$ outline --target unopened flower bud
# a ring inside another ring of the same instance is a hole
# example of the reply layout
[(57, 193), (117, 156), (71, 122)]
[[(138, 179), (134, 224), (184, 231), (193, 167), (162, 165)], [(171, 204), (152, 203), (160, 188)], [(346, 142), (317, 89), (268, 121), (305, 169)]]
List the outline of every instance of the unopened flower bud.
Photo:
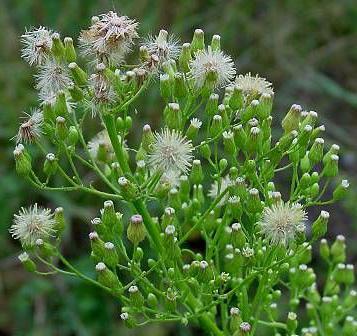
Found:
[(234, 135), (232, 131), (226, 131), (222, 133), (223, 139), (223, 141), (225, 153), (229, 156), (234, 156), (236, 152), (236, 149), (234, 139)]
[(191, 53), (194, 54), (199, 50), (203, 50), (205, 49), (204, 34), (203, 30), (199, 29), (196, 29), (194, 32), (193, 38), (191, 44)]
[(85, 71), (79, 67), (77, 63), (73, 62), (71, 62), (68, 66), (72, 74), (73, 79), (76, 84), (81, 87), (81, 86), (85, 86), (87, 83), (87, 75)]
[(123, 198), (128, 201), (133, 200), (138, 196), (138, 190), (137, 186), (127, 179), (127, 178), (123, 176), (118, 179), (118, 181), (119, 187), (121, 191)]
[(213, 118), (212, 121), (210, 128), (210, 134), (213, 138), (217, 136), (221, 133), (223, 125), (222, 122), (222, 118), (221, 116), (216, 114)]
[(137, 286), (133, 285), (131, 286), (130, 286), (128, 290), (130, 298), (130, 303), (131, 301), (132, 305), (138, 308), (140, 308), (143, 306), (144, 302), (144, 298)]
[(181, 119), (181, 114), (180, 105), (177, 103), (170, 103), (165, 107), (164, 112), (164, 116), (166, 124), (170, 129), (180, 129)]
[(330, 260), (329, 259), (330, 253), (330, 251), (327, 240), (325, 239), (321, 239), (320, 244), (320, 249), (319, 249), (321, 257), (326, 261)]
[(336, 188), (333, 193), (333, 200), (337, 201), (343, 198), (346, 194), (349, 187), (349, 183), (348, 180), (342, 180), (341, 182)]
[(336, 238), (335, 242), (332, 245), (330, 250), (333, 262), (336, 264), (337, 263), (341, 263), (345, 262), (346, 258), (346, 248), (345, 237), (342, 235), (338, 235)]
[(103, 262), (99, 262), (95, 267), (97, 274), (98, 281), (105, 286), (109, 288), (115, 289), (119, 289), (121, 286), (121, 284), (117, 277)]
[(312, 227), (312, 240), (314, 241), (322, 237), (326, 234), (327, 230), (327, 226), (329, 217), (329, 213), (326, 211), (321, 211), (321, 212), (318, 218), (313, 222)]
[(60, 37), (59, 33), (55, 32), (56, 33), (53, 33), (51, 37), (52, 39), (52, 46), (51, 51), (55, 57), (62, 58), (65, 54), (65, 48)]
[(65, 54), (65, 58), (67, 62), (75, 62), (76, 58), (76, 52), (73, 43), (73, 39), (70, 37), (65, 37), (64, 40)]
[(141, 215), (138, 214), (131, 216), (127, 230), (127, 236), (128, 238), (135, 246), (145, 239), (146, 233), (145, 227), (143, 223), (143, 219)]
[(186, 132), (186, 137), (191, 140), (194, 140), (196, 137), (202, 125), (202, 123), (199, 119), (195, 118), (194, 118), (190, 120), (190, 124)]
[(150, 152), (151, 149), (151, 145), (154, 143), (155, 139), (153, 133), (152, 133), (150, 125), (146, 124), (143, 128), (142, 140), (141, 144), (144, 149), (148, 152)]
[(326, 176), (327, 177), (335, 177), (338, 173), (338, 166), (339, 156), (335, 154), (333, 154), (329, 156), (329, 157), (325, 162), (323, 172), (322, 170), (322, 175)]
[(192, 183), (193, 184), (198, 184), (202, 183), (204, 177), (200, 160), (194, 160), (192, 165), (192, 169), (190, 175), (190, 180)]
[(282, 126), (286, 134), (293, 130), (297, 130), (299, 126), (300, 119), (302, 110), (301, 106), (296, 104), (293, 104), (287, 114), (284, 118), (282, 122)]
[(27, 252), (24, 252), (18, 256), (18, 258), (21, 263), (28, 272), (35, 272), (37, 267), (36, 266), (36, 265), (31, 259)]
[(45, 159), (43, 170), (46, 176), (50, 176), (55, 174), (57, 171), (58, 165), (57, 160), (54, 154), (52, 153), (48, 153), (46, 156), (46, 161)]
[(31, 162), (31, 158), (27, 151), (26, 151), (24, 146), (22, 144), (18, 144), (13, 152), (16, 166), (16, 171), (19, 175), (26, 176), (31, 172), (32, 168)]
[(182, 47), (180, 56), (179, 57), (179, 65), (182, 72), (187, 73), (190, 71), (190, 65), (189, 65), (192, 58), (191, 55), (191, 47), (190, 43), (184, 43)]

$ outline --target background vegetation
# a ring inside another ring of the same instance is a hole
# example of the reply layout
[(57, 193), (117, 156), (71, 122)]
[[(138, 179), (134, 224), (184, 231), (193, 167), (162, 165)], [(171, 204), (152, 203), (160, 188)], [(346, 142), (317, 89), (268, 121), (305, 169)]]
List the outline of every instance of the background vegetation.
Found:
[[(61, 32), (63, 36), (77, 36), (81, 28), (87, 26), (92, 15), (112, 9), (125, 13), (141, 22), (140, 29), (141, 35), (154, 34), (161, 28), (173, 31), (185, 41), (190, 41), (194, 28), (203, 28), (209, 37), (215, 33), (221, 34), (223, 47), (235, 58), (239, 73), (258, 73), (273, 82), (275, 87), (275, 122), (279, 121), (292, 103), (300, 103), (305, 109), (318, 111), (327, 127), (325, 138), (329, 143), (339, 143), (343, 149), (341, 161), (343, 172), (351, 182), (352, 188), (346, 201), (331, 213), (330, 237), (340, 233), (346, 234), (350, 253), (349, 262), (355, 263), (357, 259), (357, 245), (353, 244), (357, 236), (357, 213), (355, 209), (357, 200), (357, 158), (356, 154), (357, 142), (357, 3), (353, 0), (245, 0), (199, 0), (195, 1), (179, 0), (174, 1), (166, 0), (0, 0), (0, 207), (1, 211), (0, 232), (0, 335), (125, 335), (126, 331), (121, 332), (118, 307), (111, 299), (89, 287), (72, 280), (59, 277), (47, 279), (30, 276), (23, 271), (16, 258), (19, 247), (9, 236), (8, 230), (13, 214), (20, 206), (38, 202), (54, 207), (63, 205), (72, 224), (67, 233), (67, 244), (65, 253), (90, 273), (92, 267), (85, 262), (88, 250), (87, 236), (89, 219), (94, 216), (101, 205), (101, 201), (73, 195), (38, 193), (15, 174), (12, 156), (14, 143), (9, 140), (16, 133), (19, 115), (37, 102), (31, 70), (20, 58), (19, 47), (19, 37), (26, 27), (45, 25)], [(152, 124), (156, 124), (160, 113), (157, 91), (151, 90), (144, 107), (139, 104), (138, 112), (141, 124), (148, 121)], [(155, 326), (150, 329), (154, 335), (167, 335), (174, 330), (169, 327)], [(173, 331), (175, 335), (187, 335), (188, 330)], [(139, 335), (144, 331), (138, 330), (129, 334)]]

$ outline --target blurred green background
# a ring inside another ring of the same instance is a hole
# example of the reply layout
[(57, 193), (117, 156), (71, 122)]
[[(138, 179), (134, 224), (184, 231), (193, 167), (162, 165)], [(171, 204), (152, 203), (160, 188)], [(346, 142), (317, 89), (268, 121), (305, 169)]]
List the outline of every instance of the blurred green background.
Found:
[[(235, 59), (239, 73), (251, 72), (258, 73), (273, 82), (276, 91), (274, 114), (276, 125), (292, 103), (300, 103), (305, 109), (317, 111), (327, 129), (325, 136), (327, 142), (340, 144), (344, 148), (341, 160), (342, 172), (351, 182), (352, 187), (347, 199), (331, 212), (330, 236), (334, 237), (338, 233), (346, 234), (349, 247), (349, 262), (355, 263), (357, 258), (357, 244), (353, 244), (357, 237), (357, 179), (357, 3), (353, 0), (269, 0), (226, 1), (203, 0), (199, 1), (177, 0), (123, 0), (119, 1), (93, 0), (0, 0), (0, 208), (1, 212), (0, 233), (0, 335), (126, 335), (119, 322), (119, 310), (117, 304), (103, 294), (75, 280), (61, 277), (41, 278), (25, 273), (17, 261), (19, 245), (10, 238), (8, 232), (13, 213), (18, 211), (20, 206), (38, 202), (53, 207), (64, 206), (71, 224), (66, 236), (65, 253), (90, 274), (91, 268), (87, 261), (88, 249), (87, 236), (89, 219), (95, 216), (101, 205), (102, 200), (85, 198), (78, 195), (38, 193), (15, 174), (12, 156), (14, 143), (9, 140), (17, 131), (18, 119), (22, 112), (37, 104), (37, 98), (33, 86), (33, 71), (20, 58), (19, 47), (19, 37), (27, 27), (43, 25), (58, 31), (64, 36), (77, 37), (80, 29), (87, 26), (92, 15), (114, 9), (140, 21), (140, 36), (157, 32), (162, 27), (182, 37), (183, 42), (190, 41), (194, 28), (203, 28), (209, 38), (215, 33), (221, 34), (223, 47)], [(150, 92), (149, 101), (140, 111), (141, 118), (155, 123), (161, 110), (156, 109), (158, 94), (155, 90)], [(155, 326), (144, 332), (157, 335), (186, 335), (195, 333), (182, 328)], [(140, 336), (144, 330), (137, 330), (127, 334)]]

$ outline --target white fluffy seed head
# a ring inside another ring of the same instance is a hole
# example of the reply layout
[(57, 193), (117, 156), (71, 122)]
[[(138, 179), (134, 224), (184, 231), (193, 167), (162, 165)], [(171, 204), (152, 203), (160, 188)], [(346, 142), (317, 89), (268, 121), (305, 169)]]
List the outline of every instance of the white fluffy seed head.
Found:
[(111, 10), (110, 12), (93, 17), (91, 26), (86, 30), (82, 30), (79, 40), (81, 50), (83, 55), (90, 58), (95, 59), (103, 63), (116, 65), (121, 62), (126, 53), (130, 50), (134, 39), (138, 37), (137, 30), (138, 23), (136, 21), (125, 16), (120, 16)]
[(265, 94), (273, 95), (274, 93), (272, 86), (272, 84), (264, 78), (257, 75), (254, 76), (250, 74), (252, 73), (246, 73), (248, 74), (238, 76), (235, 81), (236, 86), (242, 91), (245, 96), (255, 97), (260, 95)]
[(307, 219), (306, 213), (303, 209), (300, 204), (292, 204), (280, 202), (264, 209), (262, 218), (260, 222), (261, 230), (262, 234), (273, 244), (279, 244), (288, 245), (292, 241), (293, 241), (297, 233), (305, 227), (305, 222)]
[(37, 65), (35, 66), (44, 64), (49, 57), (51, 52), (52, 44), (52, 38), (51, 40), (52, 31), (40, 26), (41, 27), (25, 32), (21, 37), (21, 42), (23, 46), (21, 50), (21, 54), (22, 58), (32, 66)]
[(37, 140), (42, 135), (43, 116), (42, 112), (38, 109), (32, 109), (30, 114), (25, 113), (27, 119), (21, 123), (19, 127), (17, 135), (15, 137), (17, 143), (31, 143)]
[(230, 56), (226, 55), (221, 51), (214, 51), (210, 48), (207, 50), (201, 50), (196, 53), (194, 59), (190, 63), (190, 69), (189, 76), (195, 83), (196, 87), (200, 88), (203, 87), (206, 81), (209, 76), (213, 76), (215, 78), (213, 83), (215, 87), (222, 87), (228, 84), (234, 77), (236, 72), (233, 60)]
[(191, 141), (189, 140), (178, 131), (165, 128), (159, 133), (154, 133), (155, 140), (152, 146), (151, 154), (149, 154), (148, 161), (149, 166), (155, 170), (159, 170), (163, 172), (170, 170), (179, 171), (186, 174), (191, 166), (193, 155), (192, 156), (193, 147)]
[(177, 59), (180, 53), (181, 48), (179, 44), (179, 40), (173, 35), (168, 34), (168, 32), (164, 30), (160, 30), (159, 34), (155, 36), (150, 36), (146, 39), (142, 45), (148, 51), (149, 55), (154, 55), (158, 58), (158, 62), (162, 63), (171, 59)]
[(55, 231), (54, 227), (55, 223), (51, 210), (40, 207), (36, 203), (28, 208), (21, 208), (19, 214), (14, 214), (14, 221), (9, 231), (15, 239), (19, 239), (23, 245), (28, 246), (35, 246), (36, 240), (40, 238), (45, 240), (49, 238), (54, 235)]

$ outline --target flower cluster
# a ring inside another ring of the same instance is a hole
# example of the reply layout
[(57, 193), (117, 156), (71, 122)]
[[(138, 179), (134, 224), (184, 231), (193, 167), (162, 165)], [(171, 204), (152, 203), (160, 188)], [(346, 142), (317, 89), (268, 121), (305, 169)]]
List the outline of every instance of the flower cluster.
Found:
[[(305, 335), (357, 335), (357, 322), (353, 316), (357, 303), (357, 293), (353, 288), (355, 277), (354, 266), (347, 263), (345, 238), (340, 234), (331, 245), (325, 238), (329, 225), (329, 214), (324, 208), (315, 219), (309, 209), (329, 205), (343, 198), (350, 186), (347, 180), (339, 180), (339, 145), (327, 146), (323, 138), (324, 126), (320, 125), (317, 113), (292, 104), (282, 121), (279, 139), (272, 136), (274, 90), (271, 83), (257, 75), (237, 74), (233, 59), (220, 48), (220, 35), (214, 35), (208, 44), (201, 29), (195, 30), (192, 41), (182, 45), (164, 30), (138, 44), (138, 63), (132, 67), (125, 64), (125, 56), (131, 49), (136, 53), (134, 41), (138, 38), (137, 21), (113, 12), (92, 17), (91, 27), (81, 32), (79, 57), (71, 37), (61, 39), (59, 34), (43, 28), (26, 32), (23, 38), (23, 58), (38, 68), (37, 83), (41, 104), (19, 127), (14, 154), (16, 170), (35, 187), (50, 192), (72, 192), (87, 193), (105, 200), (97, 217), (90, 220), (88, 257), (93, 263), (96, 279), (83, 274), (61, 253), (61, 236), (66, 224), (62, 207), (53, 211), (35, 206), (20, 209), (10, 230), (15, 239), (19, 239), (24, 251), (18, 258), (27, 270), (41, 274), (43, 270), (73, 274), (113, 296), (122, 306), (117, 316), (130, 328), (155, 322), (166, 321), (199, 326), (208, 335)], [(149, 124), (142, 125), (142, 131), (133, 126), (136, 99), (144, 95), (149, 85), (157, 86), (163, 101), (162, 126), (154, 131)], [(328, 267), (327, 275), (321, 278), (310, 265), (314, 256), (312, 246), (319, 242), (319, 255)], [(43, 172), (38, 172), (32, 164), (31, 151), (37, 144), (43, 153)], [(88, 123), (97, 128), (97, 134), (89, 134)], [(92, 172), (90, 182), (83, 178), (88, 170)], [(198, 240), (205, 244), (192, 244)]]

